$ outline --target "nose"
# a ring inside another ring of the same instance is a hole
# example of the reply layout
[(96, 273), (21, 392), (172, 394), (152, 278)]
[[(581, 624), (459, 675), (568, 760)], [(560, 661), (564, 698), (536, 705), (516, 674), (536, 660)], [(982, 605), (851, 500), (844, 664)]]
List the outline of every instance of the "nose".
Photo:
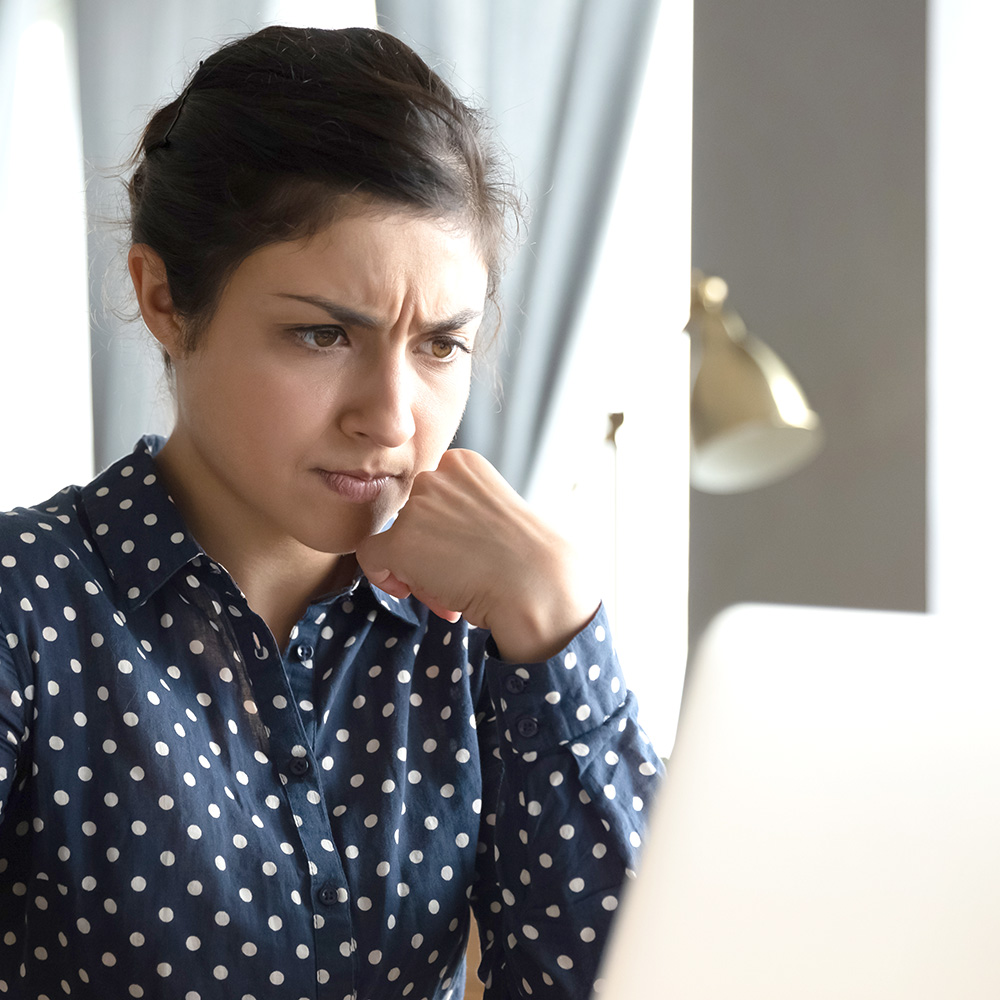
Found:
[(342, 413), (341, 425), (344, 432), (354, 437), (362, 437), (381, 447), (388, 448), (400, 447), (415, 435), (413, 374), (400, 357), (383, 355), (372, 359), (360, 370), (356, 370), (349, 391), (349, 400)]

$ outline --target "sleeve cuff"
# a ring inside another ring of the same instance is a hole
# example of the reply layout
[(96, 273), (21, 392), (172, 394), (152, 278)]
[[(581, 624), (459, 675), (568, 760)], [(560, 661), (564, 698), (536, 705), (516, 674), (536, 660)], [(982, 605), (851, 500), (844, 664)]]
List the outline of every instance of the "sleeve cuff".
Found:
[(625, 703), (627, 691), (610, 633), (603, 603), (592, 620), (557, 654), (545, 661), (527, 664), (512, 664), (502, 659), (491, 637), (486, 644), (486, 678), (497, 713), (498, 725), (504, 741), (517, 753), (543, 753), (556, 746), (571, 743), (605, 723)]

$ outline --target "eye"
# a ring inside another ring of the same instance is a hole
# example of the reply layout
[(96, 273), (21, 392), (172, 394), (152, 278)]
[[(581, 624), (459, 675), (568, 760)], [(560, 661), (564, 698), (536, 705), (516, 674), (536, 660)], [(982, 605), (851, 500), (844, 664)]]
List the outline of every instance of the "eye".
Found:
[(316, 349), (325, 349), (333, 346), (346, 337), (346, 333), (341, 326), (317, 326), (299, 328), (293, 331), (295, 336), (308, 347)]
[(438, 336), (427, 342), (426, 350), (435, 360), (447, 362), (454, 360), (460, 352), (468, 354), (472, 350), (462, 339), (445, 336)]

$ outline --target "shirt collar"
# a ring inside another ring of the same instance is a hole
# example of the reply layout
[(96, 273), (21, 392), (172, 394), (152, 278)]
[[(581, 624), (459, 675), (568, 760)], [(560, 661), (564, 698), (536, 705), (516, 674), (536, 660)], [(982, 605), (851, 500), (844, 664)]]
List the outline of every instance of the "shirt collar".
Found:
[(140, 439), (133, 452), (112, 465), (83, 489), (83, 506), (89, 522), (92, 541), (105, 563), (116, 586), (130, 608), (142, 605), (178, 570), (204, 553), (191, 535), (159, 478), (153, 457), (165, 443), (161, 436), (147, 435)]
[[(96, 547), (128, 609), (143, 605), (179, 570), (200, 557), (209, 558), (190, 532), (159, 477), (154, 458), (166, 441), (161, 435), (145, 435), (137, 443), (132, 453), (113, 464), (82, 490), (82, 504), (89, 522), (92, 544)], [(368, 588), (378, 605), (413, 625), (421, 624), (411, 599), (402, 601), (372, 585), (359, 570), (351, 589)]]

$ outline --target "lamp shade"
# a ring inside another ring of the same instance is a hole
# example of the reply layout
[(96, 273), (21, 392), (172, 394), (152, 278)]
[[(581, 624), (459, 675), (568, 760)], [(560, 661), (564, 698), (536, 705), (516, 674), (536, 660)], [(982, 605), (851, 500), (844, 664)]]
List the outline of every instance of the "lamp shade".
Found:
[(692, 314), (688, 329), (692, 336), (691, 447), (691, 483), (695, 488), (708, 493), (726, 494), (748, 491), (778, 481), (811, 461), (822, 447), (823, 435), (819, 417), (812, 411), (798, 382), (783, 361), (764, 343), (749, 334), (739, 314), (724, 305), (728, 289), (721, 277), (704, 277), (696, 272), (693, 284)]

